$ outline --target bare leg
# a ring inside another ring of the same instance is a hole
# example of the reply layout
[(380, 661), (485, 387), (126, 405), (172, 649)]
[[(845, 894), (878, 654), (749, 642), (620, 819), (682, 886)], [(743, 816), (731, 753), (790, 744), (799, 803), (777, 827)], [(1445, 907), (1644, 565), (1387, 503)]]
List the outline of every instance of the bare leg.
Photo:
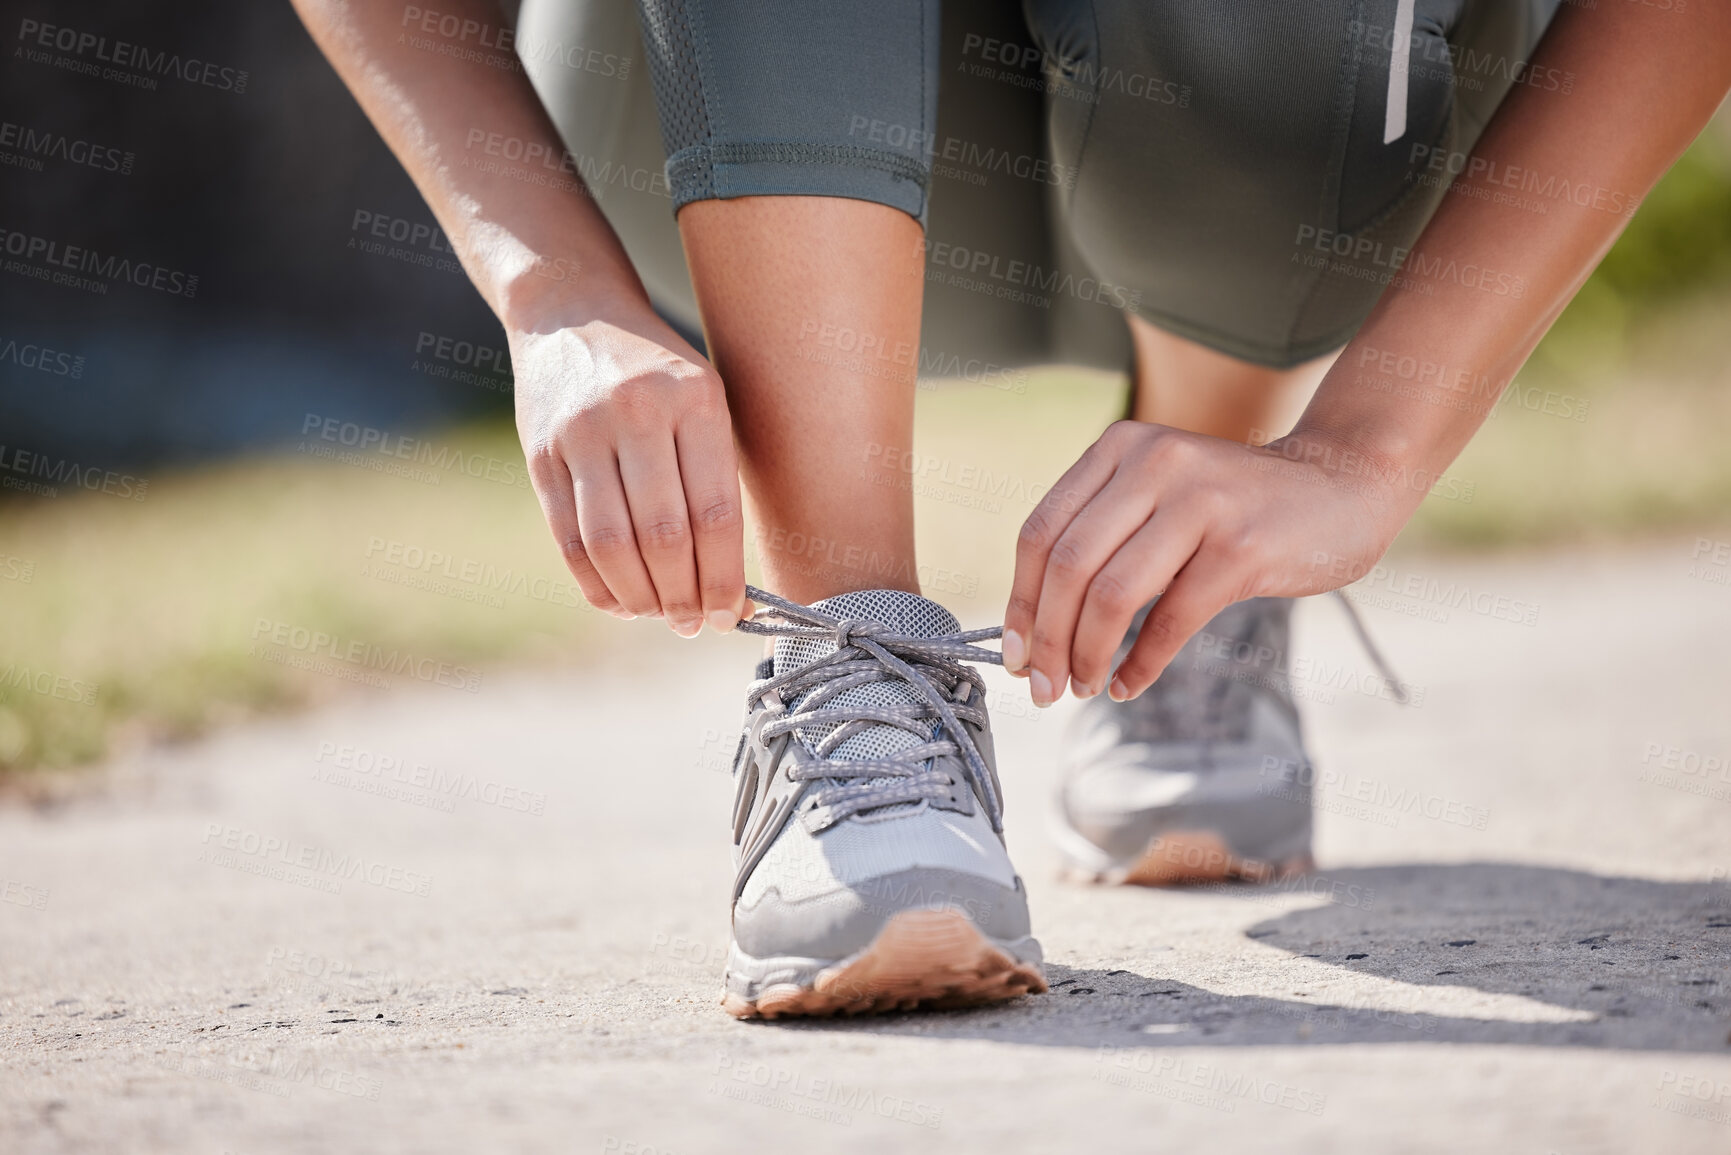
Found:
[(788, 196), (697, 201), (681, 209), (679, 223), (712, 361), (724, 382), (741, 456), (741, 477), (758, 526), (758, 551), (766, 580), (775, 592), (805, 602), (863, 587), (919, 590), (914, 564), (913, 497), (895, 463), (911, 450), (923, 277), (922, 234), (917, 222), (897, 209), (854, 199)]
[(1259, 444), (1285, 434), (1292, 426), (1336, 356), (1332, 353), (1287, 370), (1270, 369), (1245, 362), (1166, 332), (1138, 318), (1130, 318), (1136, 357), (1134, 420), (1161, 424), (1245, 443), (1253, 437)]

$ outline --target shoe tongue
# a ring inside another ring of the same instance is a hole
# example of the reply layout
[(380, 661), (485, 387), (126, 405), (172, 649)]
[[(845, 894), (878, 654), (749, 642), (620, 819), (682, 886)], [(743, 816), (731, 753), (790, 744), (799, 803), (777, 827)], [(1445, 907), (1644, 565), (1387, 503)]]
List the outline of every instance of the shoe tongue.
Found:
[[(868, 590), (846, 593), (814, 603), (813, 608), (840, 620), (857, 619), (879, 622), (893, 632), (916, 637), (935, 637), (960, 631), (958, 620), (945, 607), (918, 595), (898, 590)], [(874, 724), (847, 738), (830, 754), (831, 761), (848, 761), (879, 757), (919, 744), (923, 740), (903, 728)], [(830, 702), (829, 706), (880, 705), (920, 701), (912, 689), (898, 680), (885, 680), (845, 691)], [(775, 674), (781, 674), (837, 650), (833, 639), (777, 638), (774, 648)], [(803, 727), (798, 734), (810, 750), (834, 727)]]
[[(898, 590), (867, 590), (846, 593), (816, 602), (812, 608), (841, 620), (858, 619), (879, 622), (893, 632), (909, 636), (934, 637), (960, 631), (958, 620), (940, 604), (915, 594)], [(774, 647), (775, 672), (779, 674), (835, 651), (834, 639), (777, 638)]]

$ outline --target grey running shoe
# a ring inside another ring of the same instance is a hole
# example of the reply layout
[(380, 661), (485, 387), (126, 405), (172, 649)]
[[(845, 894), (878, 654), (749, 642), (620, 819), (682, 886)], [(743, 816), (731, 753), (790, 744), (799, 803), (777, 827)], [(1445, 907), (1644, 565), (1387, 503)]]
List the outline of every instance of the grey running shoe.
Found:
[[(1311, 770), (1286, 672), (1291, 599), (1257, 598), (1230, 606), (1205, 626), (1140, 698), (1119, 704), (1103, 694), (1084, 703), (1068, 737), (1059, 806), (1058, 840), (1077, 873), (1094, 881), (1159, 885), (1239, 878), (1258, 881), (1311, 869)], [(1146, 607), (1134, 622), (1117, 658), (1123, 659), (1148, 613)]]
[(746, 722), (735, 761), (736, 800), (733, 821), (736, 872), (732, 933), (722, 1005), (737, 1017), (769, 1017), (971, 1005), (1045, 991), (1039, 944), (1031, 935), (1024, 887), (1007, 857), (983, 681), (966, 661), (999, 661), (998, 655), (968, 644), (997, 634), (996, 629), (964, 632), (942, 606), (914, 594), (884, 590), (849, 593), (804, 606), (749, 588), (764, 610), (740, 628), (777, 638), (748, 692)]

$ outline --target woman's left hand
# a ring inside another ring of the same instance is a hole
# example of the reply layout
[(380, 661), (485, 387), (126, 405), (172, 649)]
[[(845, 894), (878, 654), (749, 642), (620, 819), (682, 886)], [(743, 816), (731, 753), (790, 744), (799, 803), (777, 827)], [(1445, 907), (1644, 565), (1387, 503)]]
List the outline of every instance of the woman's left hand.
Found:
[[(1078, 698), (1092, 697), (1106, 687), (1115, 700), (1134, 698), (1151, 685), (1184, 644), (1218, 612), (1232, 603), (1256, 596), (1299, 596), (1328, 591), (1357, 579), (1379, 558), (1431, 484), (1328, 439), (1295, 435), (1260, 448), (1153, 424), (1122, 421), (1111, 426), (1039, 503), (1021, 530), (1003, 643), (1006, 670), (1029, 678), (1033, 701), (1044, 707), (1061, 695), (1067, 680)], [(1111, 661), (1138, 609), (1160, 595), (1129, 655), (1113, 674)]]

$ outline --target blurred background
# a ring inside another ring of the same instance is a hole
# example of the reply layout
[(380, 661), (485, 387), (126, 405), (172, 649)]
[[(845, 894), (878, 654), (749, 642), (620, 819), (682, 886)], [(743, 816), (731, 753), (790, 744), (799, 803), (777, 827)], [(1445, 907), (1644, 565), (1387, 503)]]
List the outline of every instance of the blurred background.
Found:
[[(8, 6), (0, 105), (0, 717), (0, 781), (17, 789), (42, 770), (87, 763), (132, 743), (185, 740), (224, 720), (302, 705), (368, 679), (291, 659), (319, 648), (259, 644), (304, 631), (450, 667), (579, 661), (630, 628), (582, 608), (528, 490), (510, 416), (510, 375), (503, 334), (458, 268), (419, 197), (285, 5), (64, 3)], [(1731, 515), (1731, 123), (1724, 112), (1659, 186), (1396, 547), (1401, 552), (1528, 550), (1689, 532), (1720, 540)], [(1125, 381), (1107, 374), (1044, 369), (976, 382), (925, 382), (920, 395), (918, 454), (937, 480), (918, 497), (925, 583), (972, 620), (989, 621), (1003, 603), (1016, 529), (1038, 495), (1121, 409)], [(20, 27), (31, 19), (185, 53), (215, 65), (199, 79), (91, 74), (57, 53), (27, 54)], [(994, 494), (942, 481), (965, 465), (1010, 481)], [(375, 451), (382, 438), (411, 438), (408, 460)], [(401, 243), (372, 243), (376, 222)], [(53, 280), (68, 261), (85, 271)]]

